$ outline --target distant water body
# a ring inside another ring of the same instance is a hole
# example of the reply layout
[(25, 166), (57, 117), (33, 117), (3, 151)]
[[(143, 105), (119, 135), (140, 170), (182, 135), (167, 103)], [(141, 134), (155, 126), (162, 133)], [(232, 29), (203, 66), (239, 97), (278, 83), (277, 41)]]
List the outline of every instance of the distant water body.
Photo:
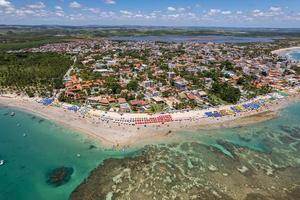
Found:
[[(66, 129), (53, 123), (30, 114), (7, 108), (0, 107), (0, 159), (5, 160), (5, 164), (0, 167), (0, 200), (67, 200), (70, 192), (86, 178), (91, 170), (99, 165), (105, 158), (122, 158), (127, 155), (131, 155), (131, 152), (111, 151), (106, 151), (98, 147), (86, 138), (79, 134)], [(58, 167), (72, 167), (74, 171), (69, 182), (62, 186), (56, 187), (47, 184), (47, 173)], [(13, 111), (17, 114), (13, 117), (9, 115)], [(81, 154), (79, 158), (77, 154)]]
[(225, 36), (127, 36), (129, 37), (126, 36), (122, 37), (112, 37), (111, 40), (122, 41), (140, 41), (161, 42), (175, 43), (188, 42), (195, 42), (206, 43), (210, 42), (219, 43), (251, 43), (262, 42), (266, 43), (271, 42), (274, 40), (272, 38), (264, 37), (245, 37)]

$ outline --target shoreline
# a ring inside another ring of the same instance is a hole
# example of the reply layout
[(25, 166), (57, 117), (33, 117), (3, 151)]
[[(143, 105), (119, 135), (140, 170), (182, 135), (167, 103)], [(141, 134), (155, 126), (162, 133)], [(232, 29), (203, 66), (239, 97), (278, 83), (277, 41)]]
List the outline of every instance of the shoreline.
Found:
[[(46, 119), (70, 129), (80, 133), (84, 134), (89, 138), (100, 143), (101, 146), (105, 148), (123, 148), (139, 146), (152, 143), (155, 141), (160, 141), (165, 138), (171, 138), (174, 132), (187, 131), (196, 131), (217, 129), (224, 128), (232, 128), (241, 126), (245, 126), (277, 118), (281, 109), (293, 103), (300, 100), (300, 94), (293, 94), (293, 95), (280, 99), (257, 110), (248, 111), (234, 115), (229, 115), (218, 118), (197, 118), (199, 113), (203, 113), (208, 110), (193, 111), (182, 113), (174, 113), (173, 115), (174, 121), (163, 124), (147, 125), (148, 126), (137, 125), (133, 126), (116, 124), (111, 122), (101, 122), (100, 119), (92, 116), (83, 116), (80, 114), (62, 108), (51, 106), (44, 106), (38, 103), (31, 98), (15, 96), (15, 97), (0, 96), (0, 105), (18, 109), (22, 111), (28, 112)], [(139, 114), (131, 114), (135, 116)], [(181, 116), (182, 120), (178, 120)]]
[(288, 47), (290, 48), (285, 48), (272, 51), (271, 53), (273, 54), (277, 54), (279, 56), (288, 56), (289, 53), (294, 52), (300, 52), (300, 47)]

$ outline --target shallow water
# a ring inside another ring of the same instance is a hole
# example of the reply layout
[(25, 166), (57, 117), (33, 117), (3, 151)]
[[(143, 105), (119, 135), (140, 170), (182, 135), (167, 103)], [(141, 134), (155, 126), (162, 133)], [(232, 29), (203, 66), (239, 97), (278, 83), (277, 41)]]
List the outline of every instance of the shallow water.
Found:
[[(280, 117), (269, 121), (263, 122), (257, 124), (253, 124), (246, 126), (237, 127), (237, 128), (220, 129), (205, 131), (182, 132), (175, 136), (175, 141), (197, 141), (206, 144), (214, 146), (223, 150), (218, 144), (218, 140), (222, 140), (229, 141), (230, 143), (256, 151), (265, 153), (269, 153), (272, 149), (265, 142), (266, 138), (270, 136), (271, 133), (275, 138), (281, 134), (281, 127), (283, 126), (292, 127), (299, 126), (300, 114), (300, 103), (295, 103), (286, 108), (280, 112)], [(224, 151), (225, 155), (228, 153)]]
[[(95, 144), (80, 134), (76, 133), (43, 119), (34, 116), (30, 114), (1, 107), (0, 112), (0, 159), (5, 160), (5, 165), (0, 166), (0, 200), (54, 200), (66, 200), (71, 192), (82, 180), (88, 176), (89, 172), (107, 158), (122, 158), (127, 155), (129, 155), (134, 152), (107, 151), (98, 147), (94, 149)], [(47, 179), (46, 174), (50, 171), (58, 167), (72, 167), (74, 171), (69, 182), (59, 187), (54, 187), (47, 184)], [(17, 114), (12, 118), (9, 113), (13, 111)], [(76, 156), (80, 153), (80, 157)]]
[[(233, 200), (270, 199), (279, 200), (300, 200), (300, 158), (299, 154), (300, 148), (300, 103), (292, 105), (281, 112), (279, 118), (258, 124), (235, 128), (204, 131), (183, 132), (176, 134), (164, 144), (150, 145), (146, 147), (143, 155), (129, 159), (107, 161), (101, 168), (97, 168), (85, 184), (80, 186), (72, 195), (72, 200), (84, 200), (87, 195), (93, 192), (89, 199), (100, 199), (97, 197), (113, 197), (113, 199), (134, 199), (142, 196), (144, 200), (161, 199), (170, 199), (170, 196), (179, 199), (201, 199), (212, 200), (216, 199)], [(114, 180), (110, 177), (118, 177)]]
[(300, 61), (300, 52), (294, 52), (289, 55), (293, 58), (293, 59), (298, 60)]
[[(89, 172), (101, 163), (105, 158), (123, 158), (127, 156), (135, 155), (141, 151), (132, 150), (124, 153), (119, 151), (105, 151), (99, 147), (90, 149), (92, 142), (80, 134), (73, 132), (48, 121), (23, 112), (17, 111), (13, 118), (8, 114), (13, 110), (6, 108), (0, 108), (0, 158), (5, 160), (6, 164), (0, 167), (0, 199), (6, 200), (23, 199), (21, 200), (33, 199), (46, 200), (51, 199), (64, 200), (68, 199), (70, 193), (88, 176)], [(300, 146), (300, 134), (300, 103), (292, 105), (284, 110), (277, 119), (253, 125), (235, 128), (205, 131), (182, 132), (174, 135), (170, 140), (166, 141), (166, 145), (157, 145), (149, 150), (149, 155), (158, 161), (154, 162), (149, 161), (148, 167), (156, 163), (169, 163), (173, 166), (177, 166), (188, 174), (200, 175), (205, 177), (203, 181), (209, 183), (211, 176), (209, 171), (199, 173), (198, 168), (202, 170), (210, 164), (212, 164), (220, 169), (223, 165), (222, 173), (235, 174), (238, 166), (233, 156), (239, 156), (246, 166), (256, 162), (260, 166), (275, 167), (284, 169), (288, 167), (300, 167), (300, 158), (298, 154)], [(70, 181), (66, 184), (56, 188), (47, 184), (46, 174), (52, 169), (63, 166), (75, 168)], [(205, 148), (209, 146), (219, 150), (225, 155), (220, 157), (216, 150), (210, 151)], [(107, 183), (116, 175), (108, 176)], [(115, 165), (120, 168), (121, 161)], [(222, 160), (224, 156), (231, 159)], [(80, 159), (76, 156), (80, 152)], [(262, 156), (262, 161), (257, 155)], [(106, 173), (110, 173), (110, 167)], [(292, 132), (298, 134), (293, 136)], [(235, 150), (229, 148), (234, 146)], [(268, 163), (263, 162), (270, 159)], [(25, 132), (26, 137), (22, 137)], [(226, 146), (226, 142), (231, 145)], [(241, 151), (237, 150), (241, 146)], [(104, 190), (103, 192), (112, 192)]]

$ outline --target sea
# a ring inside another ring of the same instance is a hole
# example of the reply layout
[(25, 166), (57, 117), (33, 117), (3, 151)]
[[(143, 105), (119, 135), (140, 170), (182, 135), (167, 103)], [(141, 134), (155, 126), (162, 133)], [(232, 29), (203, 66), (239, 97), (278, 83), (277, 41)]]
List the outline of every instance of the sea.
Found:
[[(103, 149), (100, 145), (93, 142), (79, 133), (74, 132), (52, 122), (25, 112), (5, 107), (1, 107), (0, 112), (0, 159), (5, 161), (4, 165), (0, 166), (0, 200), (67, 200), (72, 191), (90, 174), (88, 173), (102, 163), (105, 159), (112, 158), (117, 158), (121, 159), (130, 156), (134, 156), (140, 153), (143, 149), (128, 149), (124, 151), (113, 149)], [(282, 111), (279, 118), (270, 121), (249, 126), (236, 128), (206, 131), (194, 132), (183, 132), (179, 133), (173, 138), (173, 142), (196, 141), (219, 148), (225, 154), (232, 155), (217, 142), (221, 139), (237, 145), (263, 152), (267, 152), (270, 150), (263, 140), (264, 130), (275, 133), (279, 131), (279, 126), (292, 127), (299, 126), (300, 114), (300, 103), (296, 103)], [(57, 187), (47, 183), (49, 171), (60, 167), (69, 167), (74, 170), (70, 180), (63, 185)], [(261, 135), (251, 136), (251, 133), (258, 133), (259, 131)], [(242, 135), (250, 138), (244, 138), (240, 136)], [(14, 116), (9, 115), (14, 112)]]
[(293, 52), (289, 54), (290, 57), (295, 60), (299, 60), (300, 62), (300, 52)]
[[(90, 171), (99, 165), (104, 159), (111, 158), (123, 158), (127, 156), (133, 156), (135, 150), (126, 151), (103, 149), (100, 145), (93, 142), (81, 134), (72, 131), (49, 121), (25, 112), (4, 107), (0, 107), (0, 160), (4, 160), (4, 165), (0, 165), (0, 200), (66, 200), (74, 188), (78, 185), (88, 176)], [(49, 173), (53, 170), (62, 167), (66, 167), (74, 169), (70, 180), (63, 185), (57, 187), (47, 183)], [(11, 116), (12, 111), (15, 115)]]

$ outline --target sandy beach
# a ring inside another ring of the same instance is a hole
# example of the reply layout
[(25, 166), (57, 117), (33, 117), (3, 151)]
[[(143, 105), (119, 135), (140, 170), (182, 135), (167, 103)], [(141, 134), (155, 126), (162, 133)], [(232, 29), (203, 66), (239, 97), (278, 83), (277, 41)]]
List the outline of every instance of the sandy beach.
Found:
[(271, 52), (272, 54), (276, 54), (280, 56), (285, 56), (289, 53), (291, 52), (300, 51), (300, 47), (292, 47), (288, 48), (285, 48), (276, 50)]
[[(175, 132), (179, 131), (194, 130), (209, 129), (226, 128), (242, 126), (260, 122), (272, 119), (278, 116), (278, 111), (291, 103), (300, 100), (300, 94), (294, 94), (275, 101), (271, 104), (266, 105), (257, 110), (246, 111), (233, 115), (229, 115), (216, 118), (212, 117), (204, 117), (204, 113), (208, 111), (219, 110), (229, 108), (231, 105), (227, 105), (216, 108), (211, 108), (207, 110), (200, 110), (171, 113), (173, 121), (167, 123), (159, 124), (158, 123), (143, 125), (135, 125), (116, 122), (113, 120), (102, 121), (97, 117), (85, 115), (64, 109), (60, 107), (50, 106), (45, 106), (30, 98), (17, 96), (0, 96), (0, 105), (16, 108), (33, 114), (50, 120), (61, 125), (81, 133), (85, 134), (92, 139), (100, 142), (102, 146), (109, 148), (114, 147), (122, 148), (129, 145), (132, 146), (159, 140), (165, 137), (169, 137)], [(148, 114), (128, 113), (124, 114), (114, 113), (108, 113), (103, 111), (103, 113), (111, 118), (127, 119), (131, 119), (134, 117), (144, 117), (149, 116)]]

